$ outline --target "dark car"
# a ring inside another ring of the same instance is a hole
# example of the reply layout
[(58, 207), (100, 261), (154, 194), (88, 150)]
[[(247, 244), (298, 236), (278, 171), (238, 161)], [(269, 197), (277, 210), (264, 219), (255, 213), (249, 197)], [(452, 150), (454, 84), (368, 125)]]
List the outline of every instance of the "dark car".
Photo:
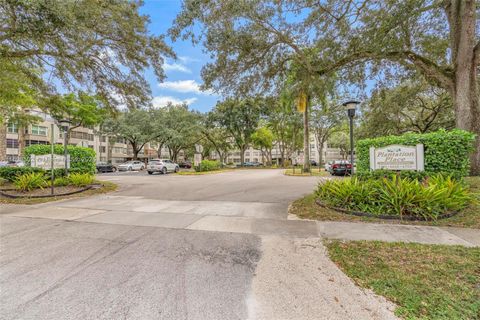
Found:
[(333, 175), (350, 175), (352, 171), (352, 166), (350, 162), (346, 160), (335, 160), (331, 165), (329, 172)]
[(314, 160), (310, 160), (311, 167), (312, 166), (318, 166), (318, 163)]
[(101, 173), (110, 172), (116, 172), (117, 170), (117, 169), (113, 164), (109, 163), (100, 162), (99, 164), (98, 162), (96, 166), (97, 172)]
[(179, 162), (179, 167), (182, 168), (186, 168), (188, 169), (192, 167), (192, 163), (189, 161), (185, 161), (180, 163)]
[(257, 161), (253, 161), (255, 162), (244, 162), (243, 166), (246, 167), (255, 167), (262, 166), (263, 164)]

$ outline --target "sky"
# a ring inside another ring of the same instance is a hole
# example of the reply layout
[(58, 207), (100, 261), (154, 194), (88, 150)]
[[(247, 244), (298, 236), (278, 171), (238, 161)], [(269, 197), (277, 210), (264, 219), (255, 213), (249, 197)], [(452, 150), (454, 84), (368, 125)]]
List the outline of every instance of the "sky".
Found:
[[(147, 71), (145, 76), (151, 88), (153, 98), (152, 102), (155, 107), (161, 107), (165, 105), (170, 101), (175, 104), (185, 102), (193, 109), (203, 112), (210, 111), (221, 97), (216, 95), (212, 92), (201, 92), (198, 86), (202, 84), (200, 73), (203, 64), (209, 60), (207, 54), (203, 53), (201, 45), (193, 46), (191, 42), (179, 40), (173, 42), (166, 36), (166, 41), (173, 49), (177, 55), (177, 60), (167, 59), (164, 66), (167, 78), (160, 84), (151, 70)], [(151, 21), (148, 27), (151, 33), (158, 35), (161, 34), (166, 34), (177, 14), (181, 9), (181, 0), (146, 0), (144, 4), (141, 8), (141, 13), (149, 16)]]
[[(153, 98), (152, 102), (154, 107), (161, 107), (166, 105), (169, 101), (175, 104), (184, 102), (189, 105), (191, 109), (197, 110), (201, 112), (207, 112), (213, 108), (217, 102), (222, 99), (221, 96), (217, 95), (212, 92), (203, 92), (198, 88), (202, 84), (201, 73), (201, 69), (204, 64), (210, 60), (208, 54), (203, 52), (203, 47), (200, 43), (195, 46), (189, 41), (178, 40), (174, 42), (167, 36), (165, 40), (172, 47), (178, 58), (175, 60), (167, 59), (164, 66), (167, 77), (162, 83), (159, 83), (152, 70), (148, 70), (145, 75), (148, 82), (150, 84)], [(141, 7), (140, 12), (150, 17), (149, 31), (155, 35), (166, 34), (176, 16), (180, 12), (182, 0), (145, 0), (144, 5)], [(362, 90), (355, 86), (348, 86), (346, 89), (351, 99), (358, 99), (364, 93), (369, 94), (374, 86), (375, 80), (368, 80), (366, 83), (366, 88)]]

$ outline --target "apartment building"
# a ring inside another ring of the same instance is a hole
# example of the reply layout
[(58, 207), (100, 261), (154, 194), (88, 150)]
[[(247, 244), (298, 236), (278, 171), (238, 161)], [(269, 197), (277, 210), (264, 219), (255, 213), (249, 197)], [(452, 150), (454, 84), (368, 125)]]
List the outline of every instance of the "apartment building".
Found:
[[(21, 140), (24, 147), (39, 144), (50, 144), (52, 125), (53, 125), (55, 144), (63, 144), (63, 133), (50, 115), (39, 110), (31, 110), (30, 113), (36, 116), (41, 120), (35, 124), (31, 124), (25, 127), (20, 127), (14, 123), (7, 123), (6, 151), (7, 153), (7, 160), (17, 160), (21, 158)], [(133, 151), (131, 145), (123, 138), (109, 137), (99, 134), (95, 128), (81, 127), (70, 130), (69, 145), (87, 147), (95, 150), (97, 162), (110, 162), (114, 164), (120, 164), (133, 158)], [(158, 158), (158, 144), (154, 143), (147, 143), (138, 154), (138, 159), (146, 161), (153, 158)], [(266, 162), (260, 150), (250, 147), (245, 152), (245, 162)], [(337, 160), (342, 158), (339, 149), (334, 148), (330, 148), (325, 144), (323, 150), (323, 161)], [(315, 135), (310, 135), (310, 158), (315, 161), (319, 162), (319, 152)], [(228, 163), (241, 164), (240, 150), (232, 150), (228, 155), (226, 161)], [(272, 149), (272, 157), (273, 163), (278, 163), (281, 158), (280, 149), (277, 146)], [(303, 149), (297, 151), (291, 155), (284, 155), (288, 158), (295, 164), (303, 153)], [(160, 154), (160, 158), (171, 158), (170, 153), (167, 146), (163, 146)], [(180, 151), (176, 158), (178, 162), (188, 160), (184, 151)], [(219, 159), (218, 155), (213, 151), (210, 156), (211, 159)]]
[[(250, 146), (245, 152), (244, 157), (244, 162), (258, 162), (265, 163), (266, 160), (261, 151)], [(325, 143), (322, 152), (323, 153), (322, 160), (323, 162), (341, 159), (340, 151), (336, 148), (328, 148), (327, 143)], [(320, 163), (320, 152), (315, 135), (310, 135), (310, 159)], [(226, 160), (227, 163), (239, 164), (241, 163), (240, 150), (234, 150), (228, 153)], [(295, 151), (292, 155), (285, 154), (285, 157), (294, 164), (298, 163), (303, 153), (303, 149)], [(279, 163), (281, 159), (281, 153), (277, 144), (272, 150), (272, 163)], [(210, 158), (219, 160), (219, 158), (216, 152), (212, 152)]]
[[(17, 124), (11, 122), (7, 124), (7, 135), (6, 139), (7, 151), (7, 160), (17, 160), (21, 158), (21, 144), (26, 147), (31, 145), (44, 144), (50, 144), (53, 124), (54, 136), (54, 144), (64, 144), (64, 139), (62, 130), (55, 124), (55, 120), (48, 114), (38, 110), (30, 110), (29, 113), (36, 116), (41, 120), (35, 124), (31, 124), (25, 127), (21, 127)], [(132, 157), (132, 153), (128, 154), (128, 148), (126, 142), (122, 139), (109, 139), (106, 135), (101, 135), (93, 128), (80, 127), (70, 130), (69, 145), (87, 147), (93, 149), (96, 153), (97, 162), (105, 162), (110, 160), (114, 163), (122, 163)], [(109, 146), (111, 149), (111, 154), (110, 159), (108, 159)]]

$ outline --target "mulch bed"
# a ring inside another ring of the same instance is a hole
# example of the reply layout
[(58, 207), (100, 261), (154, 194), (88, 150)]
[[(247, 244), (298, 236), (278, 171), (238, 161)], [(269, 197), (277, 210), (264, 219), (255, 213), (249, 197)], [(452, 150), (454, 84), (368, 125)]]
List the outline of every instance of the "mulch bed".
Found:
[[(52, 197), (51, 191), (50, 187), (42, 189), (35, 189), (31, 191), (25, 192), (18, 191), (14, 189), (1, 189), (0, 194), (5, 197), (12, 198), (41, 198)], [(83, 192), (90, 189), (95, 186), (78, 187), (72, 186), (59, 186), (54, 188), (54, 196), (64, 196), (78, 193)]]
[[(428, 219), (423, 217), (412, 216), (408, 216), (388, 215), (380, 215), (364, 212), (348, 210), (348, 209), (341, 208), (329, 206), (324, 203), (318, 199), (316, 199), (315, 202), (319, 206), (337, 211), (343, 213), (356, 216), (365, 217), (369, 217), (381, 219), (392, 220), (396, 220), (419, 221), (432, 221), (432, 219)], [(449, 218), (454, 216), (459, 212), (450, 212), (448, 213), (442, 214), (437, 217), (437, 220)]]

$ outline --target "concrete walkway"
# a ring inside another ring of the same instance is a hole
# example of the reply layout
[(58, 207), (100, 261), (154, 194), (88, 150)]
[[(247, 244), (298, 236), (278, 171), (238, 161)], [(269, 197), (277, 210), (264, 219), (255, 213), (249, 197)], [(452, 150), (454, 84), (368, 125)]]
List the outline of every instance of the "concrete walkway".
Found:
[(422, 226), (406, 225), (384, 224), (345, 222), (326, 222), (317, 222), (319, 235), (325, 238), (347, 240), (374, 240), (390, 242), (412, 242), (426, 244), (459, 245), (470, 247), (476, 247), (480, 246), (480, 229), (442, 227)]
[(480, 230), (477, 229), (368, 223), (354, 222), (341, 222), (298, 220), (288, 220), (279, 216), (279, 204), (267, 203), (221, 201), (217, 202), (203, 201), (179, 201), (146, 199), (142, 197), (120, 196), (102, 196), (96, 198), (73, 200), (62, 202), (18, 208), (14, 210), (2, 208), (6, 216), (37, 218), (135, 226), (158, 227), (190, 230), (238, 233), (260, 235), (281, 235), (294, 238), (312, 238), (319, 237), (329, 239), (352, 240), (374, 240), (392, 242), (413, 242), (425, 244), (460, 245), (470, 247), (480, 246)]

